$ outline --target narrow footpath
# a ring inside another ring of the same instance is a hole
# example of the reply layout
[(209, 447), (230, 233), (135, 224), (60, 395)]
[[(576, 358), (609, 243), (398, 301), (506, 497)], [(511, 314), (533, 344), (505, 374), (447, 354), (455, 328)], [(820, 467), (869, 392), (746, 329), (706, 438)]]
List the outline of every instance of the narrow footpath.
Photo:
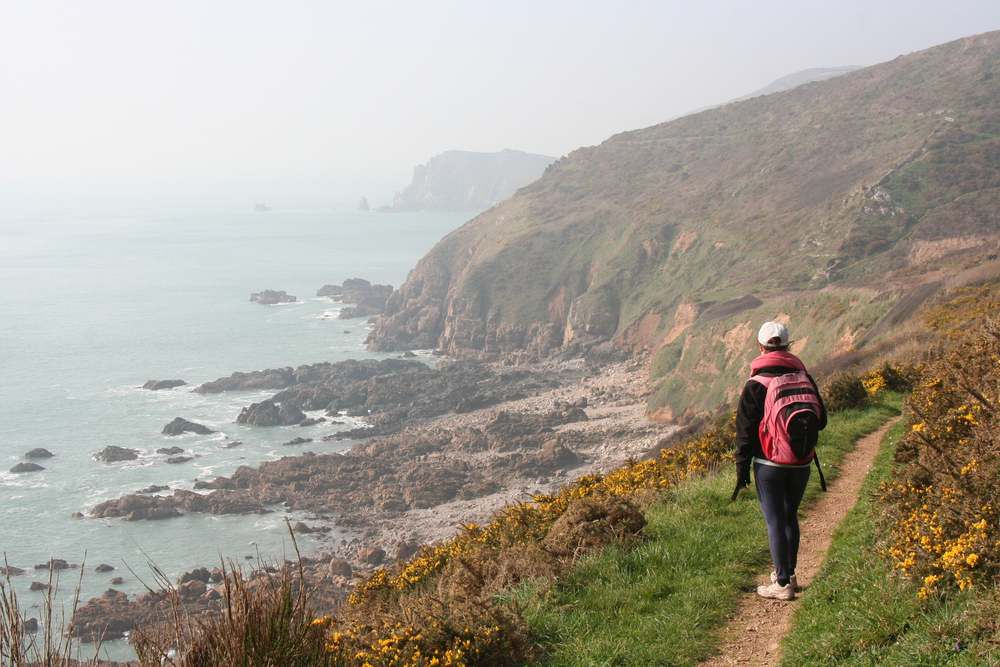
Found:
[[(854, 450), (844, 457), (838, 479), (829, 483), (827, 493), (823, 493), (818, 501), (806, 508), (806, 516), (800, 523), (802, 532), (797, 573), (802, 595), (808, 595), (808, 588), (831, 546), (833, 531), (856, 503), (861, 485), (879, 450), (879, 446), (886, 432), (900, 418), (896, 417), (860, 440)], [(762, 599), (752, 590), (747, 595), (723, 632), (723, 643), (719, 655), (703, 663), (702, 667), (729, 667), (733, 665), (776, 666), (781, 662), (780, 641), (787, 631), (796, 603)], [(769, 583), (766, 573), (761, 575), (759, 584)]]

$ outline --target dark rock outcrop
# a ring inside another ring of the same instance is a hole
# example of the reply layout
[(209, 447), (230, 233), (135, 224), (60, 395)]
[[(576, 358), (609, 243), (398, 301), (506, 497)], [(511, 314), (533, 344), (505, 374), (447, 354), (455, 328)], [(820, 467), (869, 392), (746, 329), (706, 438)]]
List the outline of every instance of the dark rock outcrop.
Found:
[[(269, 400), (244, 409), (237, 422), (261, 425), (286, 425), (306, 421), (305, 416), (290, 410), (326, 410), (330, 417), (343, 412), (356, 416), (366, 416), (371, 425), (363, 429), (344, 433), (342, 437), (360, 438), (392, 432), (417, 419), (436, 416), (458, 408), (462, 411), (485, 407), (504, 401), (525, 397), (540, 386), (531, 372), (515, 368), (499, 371), (471, 362), (440, 362), (436, 369), (416, 360), (387, 359), (381, 360), (357, 360), (269, 370), (251, 373), (237, 373), (200, 386), (197, 391), (204, 393), (267, 388), (284, 388)], [(281, 409), (286, 409), (287, 415), (279, 415)]]
[(283, 290), (279, 291), (269, 290), (265, 290), (259, 293), (252, 293), (250, 297), (250, 301), (266, 305), (272, 305), (295, 302), (297, 299), (294, 295), (289, 295)]
[(25, 574), (26, 571), (24, 569), (7, 565), (9, 566), (0, 566), (0, 576), (16, 576)]
[(54, 454), (48, 450), (44, 448), (35, 448), (23, 454), (23, 458), (28, 459), (39, 459), (50, 458), (54, 456)]
[(180, 454), (184, 453), (185, 449), (175, 446), (170, 447), (160, 448), (159, 447), (156, 451), (157, 454), (162, 454), (171, 456)]
[(366, 197), (362, 196), (358, 205), (357, 210), (360, 211), (369, 211), (370, 209), (368, 201)]
[(45, 470), (44, 466), (31, 462), (23, 462), (17, 464), (11, 468), (9, 472), (14, 473), (20, 473), (33, 472)]
[(71, 564), (66, 561), (67, 560), (54, 558), (47, 562), (35, 565), (33, 569), (40, 570), (49, 570), (56, 571), (68, 569), (75, 569), (79, 567), (77, 564)]
[(193, 457), (189, 456), (179, 456), (175, 457), (170, 457), (165, 459), (165, 463), (170, 464), (179, 464), (187, 462), (193, 460)]
[(95, 458), (107, 463), (132, 460), (136, 460), (139, 454), (139, 450), (135, 449), (119, 447), (120, 446), (109, 445), (102, 451), (94, 455)]
[(174, 436), (189, 432), (204, 435), (213, 433), (214, 431), (203, 425), (188, 421), (181, 417), (177, 417), (165, 426), (161, 432), (163, 435)]
[(287, 402), (282, 402), (280, 406), (269, 400), (245, 407), (236, 419), (236, 423), (257, 426), (285, 426), (298, 424), (306, 419), (305, 414), (295, 406)]
[[(181, 515), (181, 511), (217, 514), (261, 514), (267, 512), (262, 501), (243, 490), (221, 489), (208, 494), (201, 494), (191, 491), (178, 489), (170, 496), (127, 495), (117, 499), (105, 501), (94, 508), (91, 513), (94, 518), (120, 517), (127, 521), (166, 519)], [(272, 498), (268, 502), (275, 502)]]
[(157, 391), (159, 390), (170, 389), (181, 386), (185, 386), (187, 384), (184, 380), (175, 379), (173, 380), (148, 380), (141, 388), (145, 390)]
[(393, 292), (393, 287), (389, 285), (372, 285), (369, 281), (358, 278), (344, 280), (343, 286), (333, 285), (326, 285), (317, 291), (317, 296), (324, 296), (339, 302), (355, 305), (343, 308), (338, 315), (338, 319), (352, 319), (380, 314), (383, 310), (387, 300)]

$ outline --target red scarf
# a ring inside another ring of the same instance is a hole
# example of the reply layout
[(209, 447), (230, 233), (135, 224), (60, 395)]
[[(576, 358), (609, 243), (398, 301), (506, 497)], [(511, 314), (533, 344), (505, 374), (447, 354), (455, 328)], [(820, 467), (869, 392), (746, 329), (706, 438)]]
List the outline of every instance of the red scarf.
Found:
[(786, 351), (778, 351), (763, 353), (751, 362), (751, 376), (757, 371), (762, 368), (769, 367), (787, 367), (802, 371), (806, 370), (805, 366), (797, 356)]

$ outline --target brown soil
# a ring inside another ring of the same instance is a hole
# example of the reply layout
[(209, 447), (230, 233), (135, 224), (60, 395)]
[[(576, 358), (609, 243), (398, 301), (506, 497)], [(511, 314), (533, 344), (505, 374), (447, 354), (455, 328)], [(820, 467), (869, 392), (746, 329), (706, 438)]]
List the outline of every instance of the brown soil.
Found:
[[(838, 479), (830, 483), (828, 492), (806, 509), (806, 518), (800, 522), (802, 533), (797, 574), (802, 596), (807, 594), (812, 578), (817, 572), (831, 544), (833, 531), (856, 502), (861, 485), (878, 451), (880, 443), (885, 433), (897, 418), (860, 440), (854, 450), (845, 457)], [(780, 642), (788, 630), (795, 603), (760, 598), (754, 590), (749, 592), (723, 631), (723, 644), (718, 655), (702, 664), (705, 667), (726, 667), (734, 665), (777, 666), (781, 661)], [(768, 574), (759, 577), (759, 584), (769, 583)]]

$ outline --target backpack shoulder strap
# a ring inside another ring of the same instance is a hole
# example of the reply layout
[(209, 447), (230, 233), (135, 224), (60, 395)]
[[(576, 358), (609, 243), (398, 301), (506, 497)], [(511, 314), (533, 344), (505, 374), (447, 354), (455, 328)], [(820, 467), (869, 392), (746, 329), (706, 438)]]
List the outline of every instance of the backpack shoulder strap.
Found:
[(827, 491), (827, 487), (824, 475), (817, 455), (814, 454), (813, 460), (815, 461), (818, 472), (819, 473), (821, 489), (825, 492)]

